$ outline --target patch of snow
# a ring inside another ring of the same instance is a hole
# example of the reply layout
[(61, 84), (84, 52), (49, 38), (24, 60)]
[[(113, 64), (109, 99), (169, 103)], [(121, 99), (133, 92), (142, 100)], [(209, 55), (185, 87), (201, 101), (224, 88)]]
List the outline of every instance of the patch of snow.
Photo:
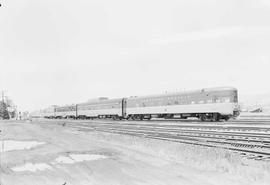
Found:
[(10, 140), (6, 140), (4, 141), (0, 141), (1, 151), (4, 152), (16, 150), (21, 150), (30, 149), (36, 147), (36, 146), (45, 144), (45, 142), (29, 141), (18, 141)]
[(97, 160), (102, 159), (108, 158), (107, 157), (103, 155), (93, 154), (71, 154), (67, 157), (63, 156), (60, 156), (57, 158), (55, 160), (56, 163), (71, 164), (78, 162), (89, 161)]
[(47, 169), (52, 169), (51, 166), (47, 165), (49, 164), (44, 163), (40, 163), (34, 164), (30, 163), (26, 163), (25, 165), (17, 167), (12, 168), (13, 171), (18, 172), (28, 171), (33, 172), (38, 171), (36, 170), (43, 171)]
[(56, 163), (60, 163), (69, 164), (75, 163), (75, 161), (69, 157), (59, 156), (61, 157), (59, 157), (55, 159)]
[(103, 155), (93, 154), (89, 155), (91, 154), (71, 154), (70, 156), (74, 161), (78, 162), (87, 161), (91, 161), (95, 160), (104, 159), (107, 157)]

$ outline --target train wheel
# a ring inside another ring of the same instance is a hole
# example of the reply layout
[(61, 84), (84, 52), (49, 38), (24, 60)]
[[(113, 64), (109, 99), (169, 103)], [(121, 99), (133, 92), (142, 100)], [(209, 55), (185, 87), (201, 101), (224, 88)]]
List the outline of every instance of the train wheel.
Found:
[(220, 117), (219, 113), (214, 113), (213, 116), (213, 121), (217, 121), (216, 122), (220, 121)]
[(132, 115), (128, 115), (127, 120), (134, 120), (134, 116)]
[(229, 119), (228, 115), (227, 117), (226, 115), (224, 118), (225, 121), (228, 121)]
[(200, 114), (199, 119), (202, 121), (206, 121), (206, 115), (204, 114)]

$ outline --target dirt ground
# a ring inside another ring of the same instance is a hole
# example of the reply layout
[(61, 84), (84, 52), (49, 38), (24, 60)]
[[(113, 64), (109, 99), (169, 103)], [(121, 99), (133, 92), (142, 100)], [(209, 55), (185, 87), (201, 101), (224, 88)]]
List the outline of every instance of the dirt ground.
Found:
[[(1, 181), (0, 185), (105, 185), (141, 185), (145, 184), (158, 185), (201, 185), (228, 184), (232, 185), (249, 184), (245, 179), (233, 178), (233, 174), (226, 174), (213, 171), (196, 169), (188, 164), (179, 163), (175, 161), (165, 159), (148, 153), (122, 146), (116, 145), (107, 140), (101, 140), (93, 136), (93, 133), (80, 131), (70, 128), (66, 126), (56, 125), (36, 124), (35, 122), (14, 122), (0, 122), (1, 136)], [(18, 147), (17, 145), (22, 146), (25, 141), (26, 147)], [(22, 143), (16, 144), (19, 140)], [(95, 132), (94, 135), (99, 134)], [(8, 146), (13, 144), (15, 146)]]

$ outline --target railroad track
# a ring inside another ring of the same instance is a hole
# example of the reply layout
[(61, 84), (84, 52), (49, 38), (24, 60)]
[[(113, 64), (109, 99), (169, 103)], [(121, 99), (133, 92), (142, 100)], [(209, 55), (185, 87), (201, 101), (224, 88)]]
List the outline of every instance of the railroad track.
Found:
[[(180, 134), (178, 136), (169, 134), (167, 133), (161, 133), (142, 131), (137, 131), (124, 129), (104, 128), (87, 128), (79, 126), (71, 126), (78, 129), (82, 131), (84, 131), (88, 129), (92, 131), (93, 130), (103, 132), (107, 132), (116, 134), (120, 134), (129, 135), (147, 138), (163, 140), (177, 142), (186, 144), (190, 144), (211, 147), (216, 147), (220, 148), (227, 149), (239, 152), (243, 155), (247, 156), (249, 158), (253, 158), (259, 160), (270, 160), (270, 150), (264, 151), (266, 150), (260, 150), (258, 149), (266, 148), (264, 145), (260, 144), (253, 144), (243, 143), (237, 142), (237, 143), (225, 141), (219, 141), (214, 139), (219, 139), (221, 138), (203, 137), (196, 137), (188, 135), (184, 135)], [(267, 146), (267, 149), (269, 149), (269, 146)]]
[(270, 161), (270, 127), (256, 127), (244, 126), (237, 126), (239, 125), (231, 126), (231, 122), (226, 122), (226, 125), (221, 124), (221, 125), (210, 122), (202, 126), (200, 125), (203, 123), (191, 124), (153, 124), (151, 121), (144, 124), (142, 122), (116, 121), (101, 120), (95, 121), (79, 121), (61, 120), (60, 124), (65, 123), (67, 126), (75, 128), (82, 131), (92, 131), (107, 132), (117, 134), (121, 134), (147, 138), (163, 140), (188, 144), (210, 147), (216, 147), (235, 151), (248, 158), (258, 160), (265, 160)]

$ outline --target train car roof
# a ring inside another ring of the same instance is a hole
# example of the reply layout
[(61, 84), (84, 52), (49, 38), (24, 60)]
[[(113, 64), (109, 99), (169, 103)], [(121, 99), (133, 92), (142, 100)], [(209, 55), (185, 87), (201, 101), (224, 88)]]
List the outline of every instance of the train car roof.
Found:
[(70, 104), (72, 105), (67, 105), (55, 106), (56, 110), (58, 108), (64, 108), (71, 107), (75, 107), (77, 105), (75, 104)]
[[(129, 97), (126, 99), (141, 99), (148, 98), (165, 97), (179, 95), (191, 94), (196, 93), (209, 92), (226, 91), (237, 91), (237, 89), (233, 87), (215, 87), (213, 88), (206, 88), (194, 90), (190, 90), (179, 92), (170, 93), (162, 94), (151, 95), (143, 96), (135, 96)], [(89, 102), (79, 103), (77, 105), (83, 105), (98, 104), (115, 102), (120, 101), (123, 99), (121, 98), (115, 98), (113, 99), (97, 100)], [(76, 106), (76, 104), (70, 104), (72, 105), (55, 106), (56, 109), (59, 108), (73, 107)]]
[(137, 96), (126, 98), (129, 99), (139, 99), (150, 98), (163, 97), (167, 97), (171, 96), (180, 95), (192, 94), (206, 92), (210, 92), (227, 91), (237, 91), (237, 89), (233, 87), (215, 87), (213, 88), (206, 88), (194, 90), (191, 90), (179, 92), (170, 93), (162, 94), (151, 95), (143, 96)]
[(108, 103), (122, 101), (122, 98), (117, 98), (113, 99), (109, 99), (103, 100), (98, 100), (87, 102), (76, 104), (80, 106), (81, 105), (88, 105), (99, 104)]

